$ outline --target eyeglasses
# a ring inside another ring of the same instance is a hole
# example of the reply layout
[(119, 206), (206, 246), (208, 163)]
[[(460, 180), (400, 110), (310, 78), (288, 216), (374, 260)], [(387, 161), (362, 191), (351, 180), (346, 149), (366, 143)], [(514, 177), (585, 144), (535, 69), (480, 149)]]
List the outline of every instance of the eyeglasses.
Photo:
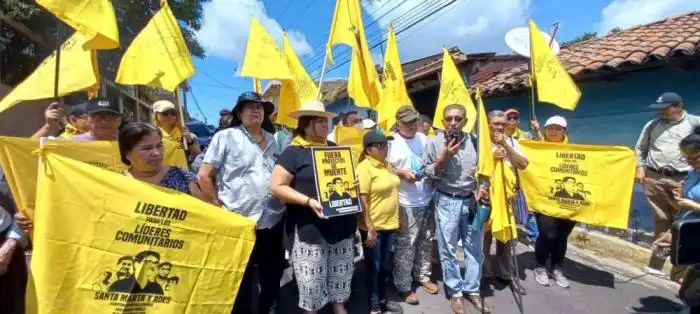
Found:
[(162, 111), (161, 115), (166, 116), (177, 116), (177, 111), (175, 110), (167, 110), (163, 112)]
[(464, 119), (464, 117), (460, 116), (446, 116), (445, 119), (446, 122), (452, 122), (459, 123), (463, 121)]

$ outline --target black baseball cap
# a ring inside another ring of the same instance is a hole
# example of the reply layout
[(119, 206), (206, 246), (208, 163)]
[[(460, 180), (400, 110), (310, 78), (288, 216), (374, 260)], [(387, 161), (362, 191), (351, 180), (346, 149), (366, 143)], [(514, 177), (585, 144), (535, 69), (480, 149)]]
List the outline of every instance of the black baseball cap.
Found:
[(222, 116), (231, 115), (231, 111), (227, 109), (222, 109), (220, 112), (220, 116)]
[(82, 115), (87, 113), (87, 103), (81, 103), (70, 107), (67, 111), (67, 116), (74, 116), (78, 117)]
[(672, 92), (667, 92), (659, 96), (655, 103), (651, 104), (649, 108), (659, 109), (663, 109), (668, 107), (669, 106), (682, 103), (683, 101), (681, 97), (676, 93)]
[(263, 100), (259, 93), (253, 92), (245, 92), (239, 96), (236, 105), (234, 109), (240, 105), (247, 103), (259, 103), (263, 105), (266, 116), (270, 114), (275, 110), (274, 104), (268, 101)]
[(365, 134), (363, 138), (363, 143), (364, 147), (366, 147), (372, 144), (381, 143), (386, 141), (393, 140), (394, 138), (390, 136), (385, 136), (384, 134), (377, 130), (373, 131), (371, 131)]
[(105, 113), (110, 113), (115, 115), (119, 115), (121, 114), (117, 103), (106, 98), (98, 97), (92, 99), (88, 102), (86, 110), (88, 114)]

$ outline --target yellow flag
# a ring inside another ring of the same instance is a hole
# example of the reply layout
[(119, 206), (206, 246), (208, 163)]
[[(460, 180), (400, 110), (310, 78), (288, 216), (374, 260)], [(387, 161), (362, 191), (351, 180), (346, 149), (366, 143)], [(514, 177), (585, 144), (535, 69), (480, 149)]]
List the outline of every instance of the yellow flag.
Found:
[(495, 168), (493, 150), (493, 144), (491, 139), (490, 130), (486, 110), (479, 90), (477, 87), (476, 95), (477, 103), (479, 108), (478, 113), (478, 161), (477, 174), (486, 177), (492, 177)]
[(535, 80), (538, 101), (550, 103), (567, 110), (574, 110), (576, 107), (581, 95), (580, 91), (569, 75), (559, 61), (550, 48), (548, 43), (543, 36), (541, 32), (533, 21), (529, 20), (531, 59), (531, 70)]
[(354, 164), (354, 165), (358, 165), (359, 157), (363, 150), (363, 137), (370, 130), (353, 127), (336, 126), (335, 130), (336, 134), (336, 144), (340, 146), (350, 146), (351, 148)]
[(162, 8), (156, 13), (146, 26), (135, 38), (123, 56), (119, 68), (115, 82), (126, 85), (131, 84), (158, 87), (174, 92), (178, 85), (196, 72), (178, 22), (166, 1), (162, 1)]
[(350, 73), (348, 81), (348, 94), (354, 101), (356, 106), (370, 108), (374, 108), (378, 105), (381, 93), (381, 85), (379, 81), (374, 62), (373, 62), (367, 41), (362, 18), (362, 10), (359, 0), (337, 0), (332, 24), (326, 48), (326, 56), (333, 63), (332, 52), (331, 50), (334, 45), (342, 43), (350, 46), (353, 50), (351, 60)]
[(255, 17), (251, 17), (250, 29), (243, 63), (240, 76), (254, 77), (260, 79), (272, 79), (276, 80), (291, 79), (291, 75), (284, 57), (277, 43), (269, 33)]
[(389, 129), (396, 121), (396, 111), (400, 106), (409, 104), (413, 105), (406, 89), (403, 72), (399, 55), (398, 45), (394, 29), (392, 24), (388, 38), (386, 52), (384, 59), (383, 76), (383, 90), (381, 99), (377, 109), (379, 116), (379, 124), (382, 129)]
[[(243, 217), (176, 191), (136, 180), (132, 178), (107, 171), (54, 153), (45, 152), (38, 182), (37, 210), (34, 219), (34, 248), (31, 267), (33, 285), (28, 296), (27, 313), (122, 313), (135, 308), (141, 313), (230, 313), (255, 241), (255, 223)], [(61, 271), (56, 271), (56, 265), (61, 265)]]
[[(0, 137), (0, 163), (11, 191), (20, 210), (32, 216), (35, 206), (38, 166), (38, 157), (34, 152), (40, 148), (40, 140), (14, 137)], [(44, 149), (76, 160), (116, 172), (121, 172), (127, 169), (127, 165), (122, 165), (117, 142), (93, 141), (45, 140)], [(179, 146), (164, 139), (164, 160), (165, 164), (187, 169), (188, 165), (183, 150)]]
[(82, 46), (85, 50), (108, 49), (119, 48), (119, 33), (114, 9), (110, 0), (37, 0), (36, 2), (64, 22), (85, 36), (87, 40)]
[(528, 167), (520, 173), (521, 184), (529, 207), (538, 212), (553, 217), (568, 219), (589, 224), (623, 229), (627, 229), (636, 168), (635, 153), (627, 147), (567, 144), (538, 141), (520, 141), (521, 146), (529, 161)]
[[(76, 31), (61, 47), (58, 95), (63, 96), (79, 91), (96, 92), (99, 88), (99, 69), (96, 51), (82, 49), (88, 38)], [(0, 112), (5, 110), (23, 101), (50, 98), (54, 97), (54, 93), (56, 62), (56, 53), (54, 52), (41, 63), (27, 78), (18, 85), (0, 101)]]
[(292, 80), (282, 80), (281, 95), (278, 108), (277, 123), (293, 128), (296, 128), (296, 120), (288, 116), (288, 114), (298, 109), (301, 104), (307, 101), (314, 100), (318, 97), (318, 87), (306, 70), (293, 48), (286, 34), (284, 35), (283, 43), (285, 60), (291, 73)]
[(515, 187), (516, 179), (514, 171), (501, 159), (495, 162), (493, 174), (490, 181), (490, 192), (489, 192), (492, 209), (490, 219), (491, 230), (494, 237), (499, 241), (505, 243), (510, 240), (517, 238), (517, 225), (514, 216), (513, 202), (515, 195)]
[(450, 54), (447, 49), (443, 48), (443, 59), (440, 90), (439, 96), (432, 125), (439, 129), (445, 130), (446, 128), (443, 122), (443, 112), (446, 107), (451, 104), (460, 104), (465, 107), (467, 115), (467, 123), (463, 130), (466, 132), (471, 132), (476, 122), (477, 114), (476, 109), (473, 103), (467, 87)]
[(259, 93), (257, 94), (262, 94), (262, 87), (261, 80), (257, 79), (258, 78), (253, 78), (254, 92)]

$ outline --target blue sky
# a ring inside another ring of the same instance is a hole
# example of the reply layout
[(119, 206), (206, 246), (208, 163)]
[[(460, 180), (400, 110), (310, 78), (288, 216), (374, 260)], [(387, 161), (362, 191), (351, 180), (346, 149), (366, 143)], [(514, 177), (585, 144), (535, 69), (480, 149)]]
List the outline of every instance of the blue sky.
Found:
[[(607, 33), (612, 27), (626, 28), (694, 10), (700, 10), (700, 0), (487, 0), (377, 0), (369, 1), (363, 0), (364, 20), (370, 45), (385, 37), (389, 24), (393, 22), (397, 30), (404, 28), (422, 16), (444, 5), (444, 9), (398, 35), (400, 54), (403, 62), (440, 52), (442, 46), (457, 46), (466, 53), (487, 52), (510, 53), (503, 40), (504, 34), (511, 28), (525, 26), (528, 18), (533, 18), (542, 30), (546, 30), (556, 21), (560, 26), (556, 39), (560, 42), (569, 40), (585, 32)], [(318, 75), (322, 66), (326, 40), (335, 5), (335, 0), (213, 0), (205, 5), (203, 26), (197, 36), (207, 52), (208, 58), (194, 60), (198, 72), (189, 80), (195, 99), (188, 95), (188, 108), (193, 117), (204, 120), (194, 103), (196, 99), (209, 123), (217, 123), (219, 110), (232, 107), (239, 93), (252, 89), (252, 80), (237, 75), (244, 54), (251, 15), (255, 16), (280, 43), (283, 30), (287, 31), (294, 47), (312, 76)], [(349, 64), (334, 68), (325, 74), (327, 78), (346, 78)], [(347, 47), (338, 47), (333, 50), (337, 65), (347, 58)], [(375, 63), (381, 63), (382, 47), (371, 50)]]

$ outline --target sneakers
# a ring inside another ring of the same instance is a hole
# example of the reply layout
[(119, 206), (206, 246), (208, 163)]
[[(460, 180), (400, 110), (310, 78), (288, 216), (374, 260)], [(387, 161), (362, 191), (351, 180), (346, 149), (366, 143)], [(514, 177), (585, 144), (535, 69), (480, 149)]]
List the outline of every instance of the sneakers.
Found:
[(535, 279), (538, 283), (544, 286), (549, 286), (550, 284), (548, 275), (547, 270), (543, 267), (538, 267), (534, 269)]
[(396, 302), (389, 300), (387, 301), (382, 301), (380, 305), (381, 307), (381, 313), (382, 313), (403, 314), (404, 312), (403, 307), (399, 304)]
[(437, 294), (439, 291), (439, 287), (435, 283), (428, 281), (424, 282), (422, 282), (421, 285), (424, 290), (425, 291), (430, 294)]
[(419, 300), (416, 294), (412, 291), (407, 291), (409, 292), (402, 292), (401, 295), (404, 300), (404, 302), (410, 305), (417, 305), (419, 304)]
[(568, 280), (564, 275), (561, 269), (554, 269), (552, 273), (552, 276), (557, 285), (563, 288), (569, 288), (570, 284)]

